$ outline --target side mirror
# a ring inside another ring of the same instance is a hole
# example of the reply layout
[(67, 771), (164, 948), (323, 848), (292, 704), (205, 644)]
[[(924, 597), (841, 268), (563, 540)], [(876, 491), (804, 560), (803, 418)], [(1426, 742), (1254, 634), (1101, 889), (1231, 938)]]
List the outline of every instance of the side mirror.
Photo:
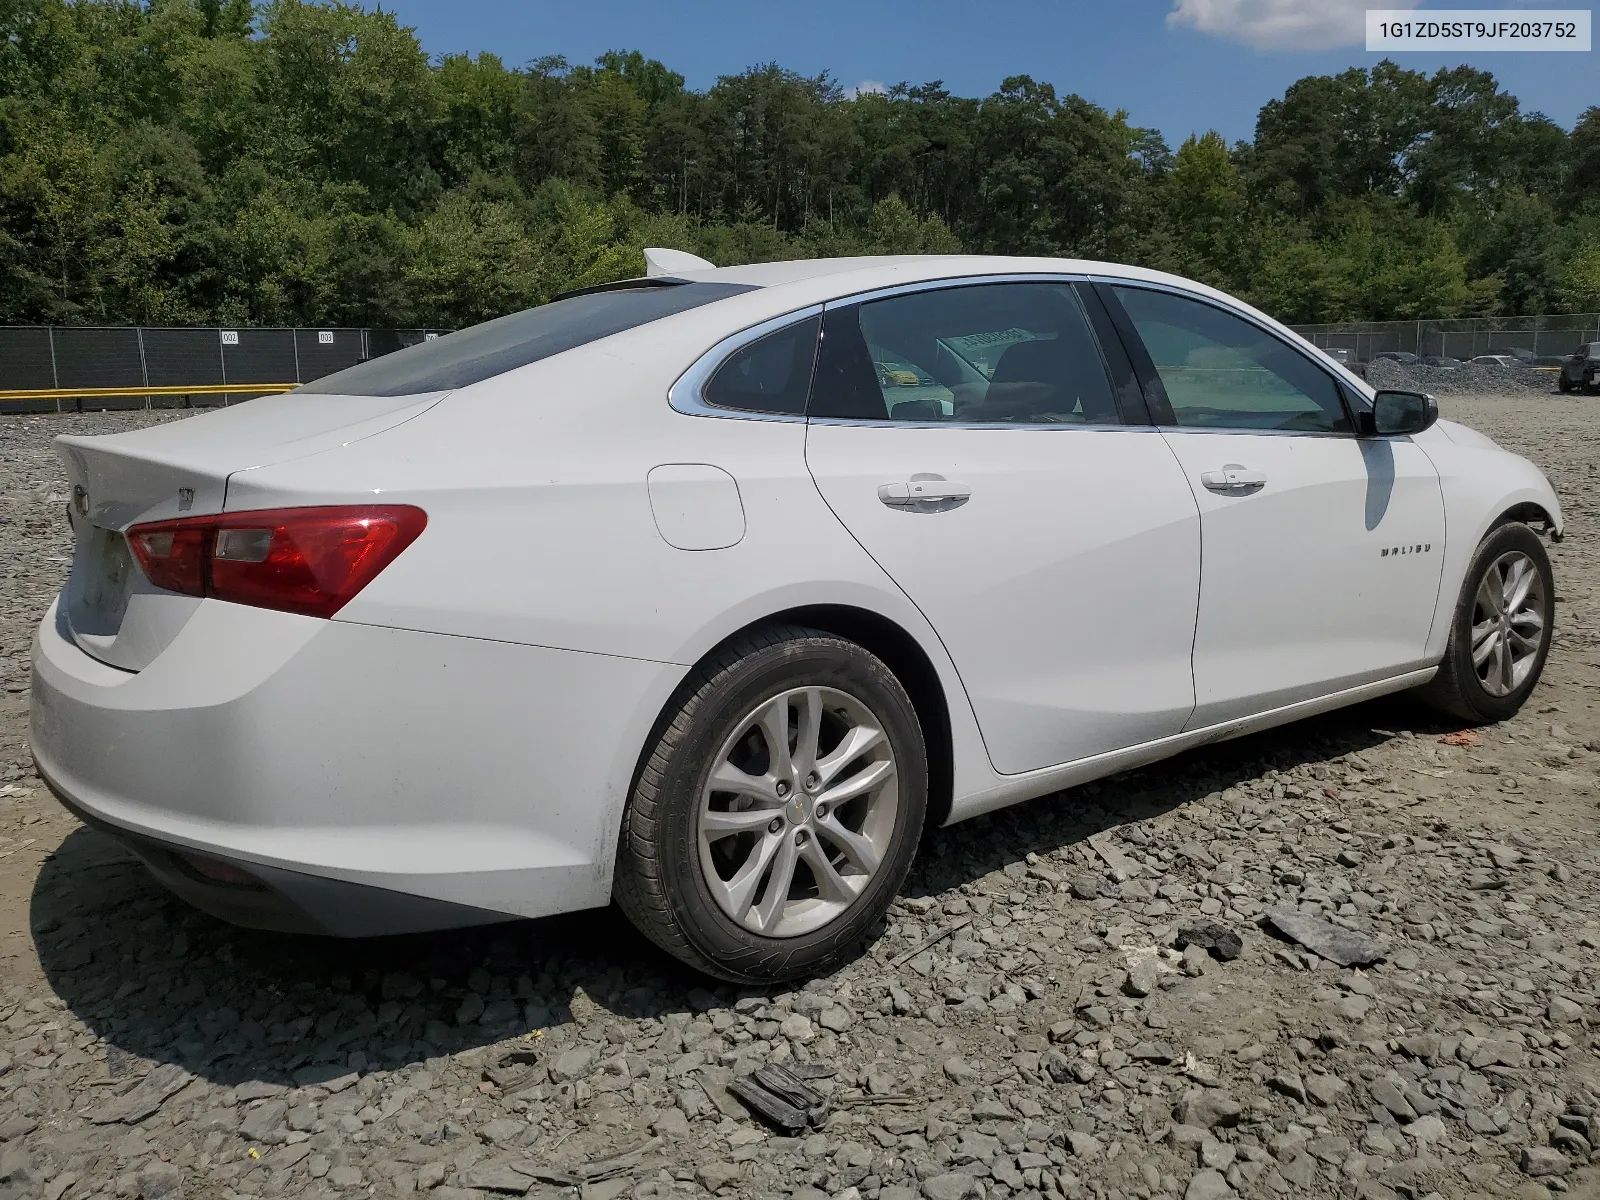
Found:
[(1362, 414), (1362, 433), (1366, 436), (1384, 437), (1416, 434), (1430, 427), (1437, 421), (1439, 414), (1437, 402), (1433, 396), (1424, 393), (1383, 389), (1375, 394), (1370, 412)]

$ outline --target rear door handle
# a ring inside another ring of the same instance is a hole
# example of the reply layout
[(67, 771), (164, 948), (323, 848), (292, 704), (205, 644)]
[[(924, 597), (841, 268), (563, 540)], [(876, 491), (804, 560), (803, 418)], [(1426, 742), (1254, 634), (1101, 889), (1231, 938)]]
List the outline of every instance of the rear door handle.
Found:
[(1263, 473), (1250, 470), (1236, 464), (1229, 464), (1220, 470), (1203, 472), (1200, 477), (1203, 485), (1209, 490), (1226, 494), (1241, 494), (1263, 487), (1267, 481), (1266, 477)]
[(912, 508), (937, 505), (950, 508), (971, 498), (971, 489), (963, 483), (947, 480), (914, 479), (906, 482), (882, 484), (878, 489), (878, 496), (881, 502), (891, 507)]

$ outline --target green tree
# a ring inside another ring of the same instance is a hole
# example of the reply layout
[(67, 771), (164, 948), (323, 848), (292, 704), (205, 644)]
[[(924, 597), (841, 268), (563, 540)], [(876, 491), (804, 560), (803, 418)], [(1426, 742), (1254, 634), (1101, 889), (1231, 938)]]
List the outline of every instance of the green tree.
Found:
[(73, 0), (9, 0), (0, 6), (0, 320), (460, 323), (640, 270), (643, 245), (674, 244), (724, 264), (812, 255), (969, 251), (1101, 257), (1170, 269), (1239, 291), (1294, 320), (1535, 311), (1593, 296), (1586, 282), (1600, 216), (1600, 109), (1589, 109), (1570, 133), (1521, 105), (1486, 71), (1458, 66), (1427, 76), (1390, 63), (1299, 80), (1261, 108), (1254, 139), (1231, 147), (1199, 130), (1173, 152), (1155, 131), (1032, 76), (1014, 75), (989, 96), (955, 96), (938, 80), (854, 94), (826, 74), (805, 76), (770, 62), (725, 75), (703, 92), (638, 50), (610, 50), (584, 67), (554, 55), (511, 67), (491, 53), (431, 58), (391, 13), (339, 0)]
[(960, 243), (936, 214), (919, 219), (897, 194), (892, 194), (875, 204), (867, 226), (866, 238), (870, 253), (895, 254), (951, 254), (960, 252)]
[(401, 28), (391, 13), (366, 11), (343, 3), (308, 3), (303, 0), (273, 0), (263, 18), (267, 62), (262, 81), (263, 99), (273, 118), (266, 157), (278, 168), (322, 182), (354, 183), (366, 189), (375, 208), (413, 209), (425, 205), (439, 184), (428, 153), (436, 93), (427, 58), (410, 29)]
[(1242, 179), (1221, 136), (1213, 130), (1199, 137), (1191, 135), (1180, 147), (1165, 178), (1164, 199), (1183, 268), (1194, 277), (1222, 286), (1228, 285), (1243, 217), (1245, 194)]
[(1332, 202), (1377, 193), (1394, 194), (1402, 187), (1410, 158), (1427, 128), (1429, 98), (1426, 77), (1384, 60), (1369, 72), (1355, 67), (1336, 76), (1309, 76), (1291, 85), (1282, 98), (1269, 101), (1260, 111), (1250, 161), (1253, 188), (1269, 202), (1303, 216)]
[(1592, 106), (1585, 111), (1577, 122), (1568, 140), (1567, 159), (1562, 198), (1569, 209), (1578, 209), (1600, 197), (1600, 106)]
[(441, 197), (437, 206), (406, 234), (409, 256), (404, 272), (404, 283), (416, 321), (429, 326), (458, 327), (483, 321), (547, 299), (552, 276), (539, 245), (530, 237), (517, 207), (502, 200), (486, 199), (464, 191), (452, 191)]

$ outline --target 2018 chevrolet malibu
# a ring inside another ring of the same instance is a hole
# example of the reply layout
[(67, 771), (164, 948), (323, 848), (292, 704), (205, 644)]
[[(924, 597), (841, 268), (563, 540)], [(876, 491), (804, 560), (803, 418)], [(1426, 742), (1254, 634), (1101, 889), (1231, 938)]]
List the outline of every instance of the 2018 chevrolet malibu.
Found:
[(913, 257), (777, 263), (722, 269), (679, 255), (675, 271), (589, 290), (359, 365), (288, 394), (136, 432), (57, 439), (71, 482), (77, 554), (35, 641), (31, 742), (42, 774), (69, 809), (129, 842), (168, 886), (205, 909), (246, 925), (361, 935), (551, 914), (615, 901), (656, 944), (708, 974), (758, 982), (818, 971), (852, 952), (903, 882), (922, 831), (1219, 740), (1405, 688), (1472, 722), (1510, 717), (1534, 688), (1549, 648), (1555, 587), (1536, 524), (1560, 536), (1559, 502), (1541, 471), (1406, 392), (1375, 392), (1263, 313), (1199, 284), (1138, 268), (1048, 259)]

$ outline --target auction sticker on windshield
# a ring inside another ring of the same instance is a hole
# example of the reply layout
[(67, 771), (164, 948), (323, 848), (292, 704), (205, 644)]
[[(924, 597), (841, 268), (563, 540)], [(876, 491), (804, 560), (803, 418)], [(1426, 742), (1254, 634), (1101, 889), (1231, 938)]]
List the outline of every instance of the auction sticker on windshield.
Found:
[(1554, 51), (1587, 52), (1591, 50), (1591, 14), (1590, 10), (1472, 9), (1464, 10), (1366, 10), (1366, 47), (1369, 52), (1446, 51)]

